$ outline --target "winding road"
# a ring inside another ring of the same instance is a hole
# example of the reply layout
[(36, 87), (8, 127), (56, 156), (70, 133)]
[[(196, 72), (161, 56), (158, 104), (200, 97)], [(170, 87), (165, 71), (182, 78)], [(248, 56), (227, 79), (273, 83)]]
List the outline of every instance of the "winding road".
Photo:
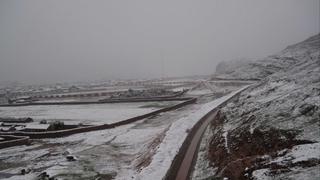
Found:
[(210, 123), (215, 117), (220, 108), (232, 99), (237, 96), (243, 91), (251, 86), (247, 86), (242, 88), (236, 93), (229, 98), (222, 102), (216, 107), (215, 107), (198, 121), (191, 130), (183, 143), (178, 153), (175, 157), (165, 177), (165, 180), (190, 180), (190, 175), (194, 167), (195, 161), (197, 157), (198, 149), (203, 135), (206, 129)]

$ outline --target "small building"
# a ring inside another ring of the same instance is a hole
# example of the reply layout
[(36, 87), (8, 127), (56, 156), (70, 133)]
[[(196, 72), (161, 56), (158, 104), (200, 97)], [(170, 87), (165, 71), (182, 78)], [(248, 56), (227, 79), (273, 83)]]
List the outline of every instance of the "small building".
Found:
[(76, 92), (80, 90), (80, 88), (74, 85), (73, 85), (67, 89), (69, 90), (67, 91), (72, 92)]
[(18, 103), (16, 104), (23, 103), (29, 103), (33, 101), (33, 98), (30, 96), (20, 96), (12, 100), (13, 102), (14, 103)]
[(21, 118), (13, 118), (7, 117), (9, 118), (5, 117), (5, 118), (0, 117), (0, 122), (11, 123), (28, 123), (33, 122), (33, 119), (29, 117)]
[(48, 130), (50, 126), (50, 124), (27, 124), (25, 127), (24, 131), (26, 131), (31, 132), (29, 131), (35, 132), (39, 132), (48, 131)]

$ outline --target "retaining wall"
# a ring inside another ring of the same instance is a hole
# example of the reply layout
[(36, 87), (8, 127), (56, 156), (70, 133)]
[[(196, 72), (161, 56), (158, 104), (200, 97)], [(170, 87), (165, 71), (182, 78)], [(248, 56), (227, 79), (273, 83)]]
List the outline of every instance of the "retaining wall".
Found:
[(115, 99), (95, 101), (76, 102), (36, 102), (32, 103), (14, 104), (4, 104), (0, 105), (0, 107), (6, 107), (25, 106), (46, 105), (76, 105), (91, 104), (95, 104), (114, 103), (123, 103), (140, 102), (144, 102), (163, 101), (185, 101), (191, 99), (189, 98), (170, 97), (156, 97), (154, 98), (138, 98), (120, 99)]
[(25, 145), (29, 144), (29, 137), (25, 136), (21, 136), (5, 135), (1, 135), (0, 137), (5, 139), (5, 140), (0, 142), (0, 149), (6, 148), (9, 147), (21, 145)]

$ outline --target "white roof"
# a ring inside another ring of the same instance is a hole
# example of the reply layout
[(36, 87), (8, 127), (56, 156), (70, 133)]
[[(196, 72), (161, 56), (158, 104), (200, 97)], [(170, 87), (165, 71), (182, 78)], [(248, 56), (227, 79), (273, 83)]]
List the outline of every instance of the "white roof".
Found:
[(44, 129), (45, 130), (49, 128), (50, 124), (27, 124), (25, 128), (28, 129)]

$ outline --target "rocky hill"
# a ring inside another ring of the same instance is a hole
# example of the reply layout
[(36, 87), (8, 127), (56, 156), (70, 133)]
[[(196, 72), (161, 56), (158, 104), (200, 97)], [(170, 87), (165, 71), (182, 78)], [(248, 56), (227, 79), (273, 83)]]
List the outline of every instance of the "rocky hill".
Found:
[(258, 77), (262, 79), (260, 82), (243, 92), (241, 95), (221, 109), (219, 115), (210, 126), (212, 137), (211, 135), (207, 150), (211, 166), (215, 169), (214, 177), (234, 179), (320, 179), (320, 57), (320, 33), (300, 43), (288, 47), (284, 50), (277, 54), (255, 62), (244, 65), (235, 69), (228, 74), (220, 74), (224, 77), (241, 78), (254, 78)]
[(218, 70), (214, 76), (215, 77), (228, 78), (249, 79), (253, 79), (258, 78), (262, 79), (268, 76), (273, 73), (288, 69), (297, 65), (297, 63), (301, 63), (307, 61), (311, 59), (315, 59), (319, 58), (319, 48), (320, 44), (319, 39), (320, 34), (311, 37), (304, 41), (294, 45), (289, 46), (282, 51), (276, 54), (260, 60), (254, 61), (233, 61), (228, 63), (222, 62), (217, 67), (223, 66), (222, 71)]

